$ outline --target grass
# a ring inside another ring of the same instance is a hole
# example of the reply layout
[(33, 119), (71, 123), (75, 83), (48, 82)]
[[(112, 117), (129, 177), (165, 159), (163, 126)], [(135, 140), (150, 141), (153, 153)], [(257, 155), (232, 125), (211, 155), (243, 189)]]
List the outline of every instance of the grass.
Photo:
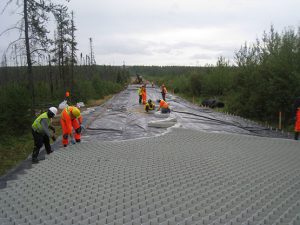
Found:
[(112, 97), (112, 95), (108, 95), (108, 96), (103, 97), (105, 98), (94, 100), (95, 99), (89, 100), (87, 101), (86, 106), (87, 107), (89, 107), (98, 106), (102, 104)]
[(0, 147), (0, 157), (1, 161), (0, 168), (0, 176), (4, 174), (10, 169), (17, 165), (22, 160), (26, 159), (32, 150), (33, 144), (33, 140), (30, 132), (24, 134), (19, 136), (15, 136), (5, 135), (1, 136)]
[[(33, 146), (33, 139), (30, 127), (24, 134), (16, 136), (5, 134), (0, 136), (0, 176), (5, 175), (8, 171), (16, 166), (30, 155), (32, 154)], [(81, 108), (81, 111), (84, 111), (88, 107), (98, 106), (102, 104), (113, 96), (111, 95), (103, 97), (103, 99), (93, 100), (89, 100), (84, 108)], [(56, 136), (61, 136), (62, 132), (60, 124), (60, 115), (58, 115), (53, 119), (52, 124), (56, 130)]]

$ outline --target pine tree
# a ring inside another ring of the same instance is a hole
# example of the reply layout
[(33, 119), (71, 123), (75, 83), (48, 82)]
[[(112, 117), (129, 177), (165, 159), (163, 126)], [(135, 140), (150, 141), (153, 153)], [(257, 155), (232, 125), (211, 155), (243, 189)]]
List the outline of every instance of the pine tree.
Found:
[(27, 67), (28, 85), (30, 91), (31, 97), (31, 112), (34, 113), (35, 103), (35, 93), (34, 86), (33, 69), (33, 65), (36, 61), (34, 60), (40, 56), (40, 55), (48, 52), (49, 47), (52, 43), (51, 39), (48, 38), (49, 31), (46, 25), (49, 20), (49, 14), (52, 13), (56, 5), (50, 0), (25, 0), (21, 1), (17, 0), (9, 0), (6, 5), (16, 2), (17, 7), (22, 6), (22, 16), (21, 20), (17, 23), (20, 34), (18, 39), (9, 44), (18, 43), (23, 44), (25, 39), (25, 46)]
[(75, 39), (75, 31), (77, 30), (75, 26), (74, 19), (74, 14), (72, 10), (71, 15), (71, 92), (73, 92), (74, 84), (74, 65), (77, 64), (77, 60), (76, 51), (78, 50), (77, 47), (77, 43)]
[(63, 84), (64, 88), (67, 88), (67, 80), (68, 78), (66, 72), (65, 64), (69, 63), (68, 62), (69, 54), (70, 32), (69, 27), (70, 29), (70, 18), (68, 12), (68, 8), (63, 5), (59, 5), (55, 8), (54, 15), (57, 23), (57, 27), (55, 41), (55, 46), (56, 46), (53, 51), (55, 52), (55, 58), (57, 58), (56, 62), (59, 68), (59, 71), (60, 77), (63, 81)]

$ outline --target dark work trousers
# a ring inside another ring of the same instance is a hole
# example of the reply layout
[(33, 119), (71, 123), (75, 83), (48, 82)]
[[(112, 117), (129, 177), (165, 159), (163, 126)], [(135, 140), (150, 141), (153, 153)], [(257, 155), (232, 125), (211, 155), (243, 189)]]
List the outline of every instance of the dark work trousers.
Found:
[(162, 98), (165, 102), (165, 100), (166, 93), (165, 92), (161, 92), (162, 94)]
[(295, 131), (294, 135), (294, 139), (297, 140), (298, 140), (299, 134), (300, 133)]
[(142, 102), (142, 95), (139, 95), (139, 104), (143, 103)]
[(164, 113), (162, 114), (166, 113), (170, 113), (170, 109), (168, 108), (161, 108), (161, 113)]
[(37, 132), (32, 129), (32, 133), (34, 141), (34, 147), (32, 155), (32, 159), (37, 159), (38, 155), (39, 155), (40, 149), (43, 145), (44, 143), (47, 154), (50, 154), (51, 152), (51, 148), (50, 141), (49, 137), (45, 134), (42, 134)]

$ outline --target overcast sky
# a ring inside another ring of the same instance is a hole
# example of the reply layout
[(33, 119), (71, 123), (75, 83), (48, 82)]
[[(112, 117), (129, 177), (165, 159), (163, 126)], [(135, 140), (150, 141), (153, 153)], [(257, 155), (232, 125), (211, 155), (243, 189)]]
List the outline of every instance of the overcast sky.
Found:
[[(198, 66), (208, 64), (215, 64), (219, 55), (231, 60), (238, 49), (246, 42), (250, 43), (255, 42), (256, 38), (261, 38), (264, 31), (269, 31), (271, 25), (274, 25), (276, 31), (281, 32), (288, 27), (297, 29), (300, 25), (300, 0), (72, 0), (67, 4), (70, 10), (74, 10), (75, 18), (75, 23), (78, 29), (76, 33), (79, 51), (85, 55), (89, 53), (89, 38), (93, 38), (93, 45), (97, 64), (125, 65), (183, 65)], [(14, 23), (16, 17), (12, 15), (12, 6), (4, 14), (0, 15), (0, 32)], [(1, 56), (7, 43), (14, 38), (11, 31), (10, 36), (4, 35), (0, 37), (0, 50)], [(8, 0), (0, 0), (1, 9)]]

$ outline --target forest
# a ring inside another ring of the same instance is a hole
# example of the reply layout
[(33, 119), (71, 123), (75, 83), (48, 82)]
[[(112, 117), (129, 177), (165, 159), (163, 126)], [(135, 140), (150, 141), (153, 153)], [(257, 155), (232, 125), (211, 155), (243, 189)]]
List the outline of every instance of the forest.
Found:
[(234, 62), (230, 62), (221, 55), (215, 65), (209, 65), (202, 67), (151, 66), (153, 67), (137, 66), (130, 68), (131, 72), (135, 72), (144, 76), (160, 85), (163, 83), (167, 86), (170, 92), (173, 91), (190, 99), (197, 98), (200, 105), (202, 99), (209, 98), (213, 98), (220, 99), (225, 102), (225, 110), (236, 115), (255, 120), (263, 123), (274, 124), (278, 125), (279, 113), (281, 111), (282, 119), (282, 127), (293, 132), (294, 113), (293, 105), (296, 98), (300, 96), (300, 27), (296, 33), (293, 28), (288, 28), (281, 32), (277, 32), (272, 25), (270, 30), (263, 33), (262, 37), (256, 40), (252, 43), (246, 43), (242, 45), (240, 49), (235, 52)]
[[(12, 29), (19, 31), (19, 37), (9, 43), (7, 49), (2, 57), (0, 71), (0, 102), (1, 106), (0, 115), (0, 127), (6, 127), (6, 135), (9, 134), (15, 135), (24, 133), (32, 121), (36, 114), (52, 105), (58, 105), (64, 98), (64, 93), (67, 91), (71, 92), (73, 102), (81, 101), (85, 102), (90, 99), (98, 99), (121, 90), (128, 81), (129, 74), (124, 67), (102, 66), (96, 65), (95, 55), (92, 38), (89, 38), (90, 53), (84, 54), (77, 49), (76, 33), (77, 29), (73, 11), (70, 12), (64, 1), (57, 3), (53, 1), (26, 0), (21, 2), (17, 1), (8, 1), (6, 5), (11, 5), (20, 11), (20, 19), (13, 27), (1, 32), (3, 33), (8, 32)], [(55, 21), (54, 31), (50, 23), (51, 21)]]

